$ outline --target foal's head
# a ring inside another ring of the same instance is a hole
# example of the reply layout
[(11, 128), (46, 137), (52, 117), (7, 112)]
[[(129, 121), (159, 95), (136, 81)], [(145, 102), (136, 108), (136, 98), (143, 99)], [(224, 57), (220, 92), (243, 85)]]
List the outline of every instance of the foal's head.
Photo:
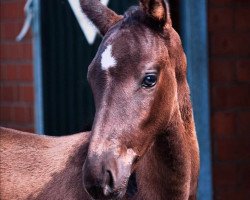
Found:
[[(181, 47), (180, 41), (178, 36), (172, 28), (168, 5), (166, 1), (162, 0), (140, 0), (140, 7), (132, 7), (122, 17), (116, 15), (110, 10), (106, 9), (105, 16), (91, 16), (91, 12), (82, 1), (82, 8), (99, 27), (101, 32), (104, 36), (103, 40), (95, 57), (89, 67), (88, 76), (88, 80), (91, 86), (94, 96), (96, 108), (96, 114), (93, 126), (88, 155), (83, 168), (84, 185), (91, 196), (98, 199), (121, 198), (125, 193), (129, 177), (136, 166), (136, 162), (145, 154), (153, 143), (156, 137), (166, 130), (173, 114), (178, 107), (177, 100), (177, 82), (185, 73), (185, 69), (176, 69), (185, 66), (185, 57)], [(107, 20), (107, 14), (111, 14), (109, 20)], [(95, 8), (92, 4), (94, 13)], [(178, 55), (172, 56), (178, 52)]]

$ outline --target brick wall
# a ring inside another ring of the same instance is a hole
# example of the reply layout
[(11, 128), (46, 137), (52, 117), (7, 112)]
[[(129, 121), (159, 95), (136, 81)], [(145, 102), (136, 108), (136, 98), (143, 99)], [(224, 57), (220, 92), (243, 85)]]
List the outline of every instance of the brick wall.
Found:
[(0, 3), (0, 75), (0, 126), (10, 127), (22, 130), (32, 131), (34, 130), (33, 115), (34, 106), (33, 105), (34, 97), (33, 88), (32, 53), (32, 49), (31, 34), (29, 33), (27, 37), (21, 42), (16, 42), (15, 39), (22, 27), (24, 20), (23, 8), (26, 0), (1, 0)]
[(211, 114), (212, 137), (213, 153), (213, 171), (214, 199), (231, 200), (245, 200), (249, 199), (250, 193), (250, 117), (250, 1), (244, 0), (208, 0), (208, 19), (210, 54)]

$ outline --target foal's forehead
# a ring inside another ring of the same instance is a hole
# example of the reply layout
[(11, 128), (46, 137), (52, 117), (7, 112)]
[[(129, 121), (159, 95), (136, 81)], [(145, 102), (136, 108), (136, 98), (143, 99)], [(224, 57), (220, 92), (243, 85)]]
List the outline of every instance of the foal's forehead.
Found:
[(98, 53), (99, 61), (101, 64), (103, 70), (105, 70), (123, 65), (133, 64), (137, 64), (142, 61), (148, 60), (155, 57), (160, 53), (158, 53), (159, 47), (159, 42), (157, 37), (153, 35), (150, 31), (145, 28), (141, 27), (130, 27), (126, 29), (120, 29), (118, 28), (104, 38), (104, 40)]
[[(147, 45), (150, 41), (150, 37), (152, 37), (148, 34), (147, 36), (141, 29), (137, 30), (132, 28), (123, 29), (119, 29), (119, 28), (106, 37), (104, 39), (103, 46), (104, 48), (110, 45), (114, 46), (114, 52), (118, 52), (121, 53), (123, 52), (127, 54), (139, 52), (142, 52), (147, 46)], [(149, 46), (151, 46), (150, 43)]]

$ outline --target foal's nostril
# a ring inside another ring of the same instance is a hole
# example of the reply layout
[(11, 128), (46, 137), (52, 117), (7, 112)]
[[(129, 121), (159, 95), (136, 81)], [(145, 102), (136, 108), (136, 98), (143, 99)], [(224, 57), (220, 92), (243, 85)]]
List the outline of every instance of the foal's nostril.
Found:
[(91, 196), (95, 199), (104, 199), (111, 197), (113, 194), (114, 184), (114, 180), (111, 171), (107, 170), (104, 175), (103, 179), (102, 184), (90, 185), (85, 185), (86, 189)]
[(107, 196), (111, 194), (114, 187), (114, 180), (112, 174), (110, 170), (107, 170), (105, 173), (104, 181), (103, 192), (105, 196)]
[(114, 186), (114, 180), (112, 174), (110, 170), (107, 170), (106, 173), (106, 184), (109, 185), (109, 186), (112, 190)]
[(95, 199), (100, 199), (98, 198), (102, 197), (102, 193), (103, 191), (102, 187), (98, 186), (91, 186), (93, 187), (86, 188), (89, 194)]

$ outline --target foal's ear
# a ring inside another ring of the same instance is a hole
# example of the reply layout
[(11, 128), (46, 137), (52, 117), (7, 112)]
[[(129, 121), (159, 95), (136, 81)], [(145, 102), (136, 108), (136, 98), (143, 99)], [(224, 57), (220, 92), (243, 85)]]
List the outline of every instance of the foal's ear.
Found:
[(108, 30), (116, 23), (121, 19), (122, 19), (122, 16), (118, 15), (113, 11), (107, 7), (102, 4), (99, 0), (80, 0), (80, 3), (82, 10), (93, 23), (99, 30), (102, 35), (105, 35)]
[(173, 25), (172, 24), (170, 16), (170, 12), (169, 5), (167, 0), (140, 0), (140, 4), (145, 13), (161, 25), (164, 26), (167, 24), (169, 25)]

